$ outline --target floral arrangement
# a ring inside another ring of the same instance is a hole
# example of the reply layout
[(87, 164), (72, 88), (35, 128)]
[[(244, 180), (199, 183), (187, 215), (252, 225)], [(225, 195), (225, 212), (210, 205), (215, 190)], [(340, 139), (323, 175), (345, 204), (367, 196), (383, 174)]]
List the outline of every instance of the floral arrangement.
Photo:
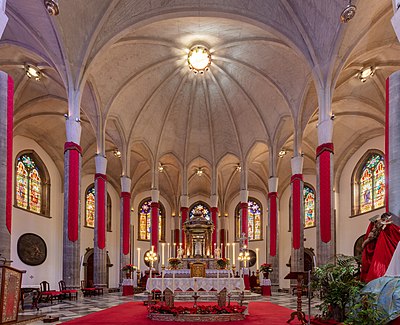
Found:
[(264, 263), (262, 264), (261, 264), (260, 268), (260, 272), (266, 273), (270, 273), (273, 272), (272, 265), (270, 264)]
[(125, 272), (130, 273), (136, 270), (138, 268), (132, 264), (128, 264), (124, 266), (121, 270)]
[(174, 315), (183, 314), (223, 314), (242, 313), (246, 310), (246, 306), (232, 305), (221, 307), (217, 305), (210, 306), (206, 306), (188, 307), (178, 306), (170, 307), (166, 305), (154, 305), (149, 308), (149, 313), (170, 314)]
[(173, 268), (177, 268), (181, 262), (181, 259), (177, 258), (169, 258), (168, 261), (170, 267)]
[(229, 259), (225, 258), (219, 258), (221, 259), (217, 259), (216, 263), (217, 265), (220, 269), (225, 269), (229, 264)]

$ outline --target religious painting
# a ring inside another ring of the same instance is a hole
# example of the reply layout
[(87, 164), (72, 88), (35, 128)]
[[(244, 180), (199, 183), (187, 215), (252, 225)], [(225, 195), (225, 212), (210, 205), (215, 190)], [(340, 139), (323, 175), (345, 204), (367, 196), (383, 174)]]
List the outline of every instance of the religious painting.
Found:
[(209, 206), (206, 203), (202, 202), (197, 202), (191, 206), (189, 211), (189, 218), (192, 218), (196, 211), (200, 211), (202, 213), (203, 217), (207, 219), (207, 220), (211, 220), (211, 215)]
[(17, 252), (19, 257), (22, 262), (28, 265), (32, 266), (36, 266), (42, 264), (46, 260), (47, 254), (47, 247), (45, 241), (39, 236), (35, 234), (31, 233), (26, 233), (21, 235), (17, 243)]
[(305, 184), (304, 187), (303, 191), (304, 197), (304, 228), (308, 228), (316, 226), (315, 225), (315, 192), (313, 188), (307, 184)]
[[(151, 198), (147, 198), (140, 203), (139, 208), (139, 229), (138, 240), (150, 240), (151, 234), (151, 202), (152, 204)], [(160, 241), (165, 241), (165, 216), (163, 204), (159, 203), (159, 208), (158, 237)]]

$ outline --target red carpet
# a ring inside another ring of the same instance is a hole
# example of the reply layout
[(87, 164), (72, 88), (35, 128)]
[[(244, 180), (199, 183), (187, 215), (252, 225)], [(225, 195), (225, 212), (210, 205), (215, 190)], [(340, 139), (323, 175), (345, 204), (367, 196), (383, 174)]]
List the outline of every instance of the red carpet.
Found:
[[(156, 324), (165, 325), (182, 325), (182, 322), (158, 322), (147, 319), (147, 307), (143, 305), (143, 302), (131, 302), (114, 307), (63, 323), (64, 324), (101, 324), (152, 325)], [(293, 310), (266, 302), (251, 302), (249, 305), (249, 311), (250, 315), (247, 316), (245, 321), (239, 321), (229, 322), (230, 325), (267, 325), (275, 325), (286, 324)], [(192, 303), (176, 303), (176, 305), (192, 306)], [(217, 324), (214, 322), (195, 322), (198, 324)], [(298, 325), (301, 323), (297, 320), (291, 322), (292, 325)], [(210, 305), (206, 303), (201, 303), (198, 305)], [(218, 324), (223, 324), (226, 322), (221, 322)]]

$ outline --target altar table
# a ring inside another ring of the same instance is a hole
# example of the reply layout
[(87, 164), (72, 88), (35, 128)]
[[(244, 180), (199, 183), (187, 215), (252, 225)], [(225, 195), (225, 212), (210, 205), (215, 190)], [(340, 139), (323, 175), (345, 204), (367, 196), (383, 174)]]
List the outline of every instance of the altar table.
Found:
[[(206, 269), (206, 278), (219, 278), (217, 277), (224, 278), (233, 277), (233, 274), (231, 270), (222, 270), (210, 269)], [(175, 270), (164, 270), (164, 277), (167, 278), (172, 278), (174, 273), (176, 278), (189, 278), (190, 276), (190, 269), (179, 269)]]
[(206, 291), (210, 291), (213, 289), (219, 292), (225, 288), (229, 292), (233, 290), (244, 290), (244, 283), (242, 278), (198, 278), (194, 277), (192, 278), (154, 278), (148, 279), (146, 286), (146, 290), (150, 292), (154, 290), (158, 290), (162, 291), (168, 288), (173, 292), (178, 289), (185, 291), (191, 290), (196, 291), (202, 289)]

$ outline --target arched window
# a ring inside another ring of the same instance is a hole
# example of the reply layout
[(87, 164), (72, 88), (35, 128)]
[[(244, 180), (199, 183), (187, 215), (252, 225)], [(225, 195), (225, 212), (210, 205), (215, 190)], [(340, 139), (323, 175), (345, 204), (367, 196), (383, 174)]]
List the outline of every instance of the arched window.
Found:
[(308, 184), (304, 184), (303, 192), (304, 196), (304, 228), (308, 228), (316, 226), (315, 225), (315, 191), (312, 186)]
[[(249, 198), (248, 203), (248, 238), (250, 241), (255, 240), (262, 240), (262, 218), (263, 212), (261, 203), (257, 200), (253, 198)], [(235, 238), (237, 242), (240, 238), (241, 234), (241, 228), (240, 213), (241, 215), (240, 206), (240, 202), (235, 209)]]
[(31, 151), (21, 152), (17, 157), (15, 167), (15, 205), (20, 208), (36, 213), (48, 216), (49, 214), (49, 179), (47, 170), (43, 163), (35, 152)]
[[(140, 203), (138, 211), (139, 215), (139, 231), (138, 240), (150, 240), (151, 234), (151, 198), (147, 198)], [(158, 237), (160, 241), (165, 241), (165, 210), (160, 201), (159, 204), (159, 222)]]
[(203, 215), (207, 220), (211, 220), (211, 217), (210, 208), (206, 203), (199, 201), (198, 201), (191, 206), (189, 210), (189, 218), (192, 218), (196, 210), (197, 211), (201, 211)]
[(385, 166), (383, 154), (376, 151), (369, 151), (360, 161), (353, 174), (353, 214), (358, 214), (367, 212), (384, 206), (385, 190)]
[[(95, 186), (96, 185), (92, 184), (86, 189), (85, 200), (85, 226), (90, 228), (94, 228), (95, 226)], [(111, 198), (109, 194), (107, 192), (107, 206), (106, 210), (107, 230), (109, 232), (111, 232), (111, 226), (112, 212), (111, 214), (112, 209), (111, 202)]]

